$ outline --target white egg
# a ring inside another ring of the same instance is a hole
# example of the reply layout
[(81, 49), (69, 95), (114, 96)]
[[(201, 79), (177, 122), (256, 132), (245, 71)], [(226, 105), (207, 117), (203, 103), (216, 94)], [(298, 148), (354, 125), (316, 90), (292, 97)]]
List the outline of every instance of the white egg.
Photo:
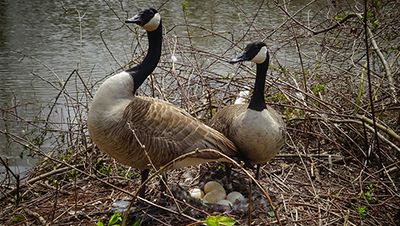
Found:
[(225, 190), (221, 184), (215, 181), (210, 181), (206, 183), (204, 187), (204, 191), (206, 194), (213, 190), (223, 190), (225, 193)]
[(199, 188), (192, 188), (189, 190), (189, 194), (190, 192), (191, 197), (198, 198), (203, 198), (204, 196), (204, 192)]
[(237, 199), (238, 201), (239, 199), (239, 202), (245, 199), (244, 198), (244, 197), (240, 192), (234, 191), (230, 193), (229, 193), (226, 198), (228, 200), (232, 203), (235, 203)]
[(209, 202), (203, 198), (200, 198), (200, 199), (204, 205), (205, 204)]
[(213, 190), (209, 192), (203, 197), (207, 202), (215, 204), (216, 203), (221, 200), (225, 199), (226, 195), (226, 194), (225, 190)]
[(225, 200), (221, 200), (216, 203), (218, 204), (232, 207), (233, 206), (232, 202), (229, 201), (229, 200), (223, 199)]

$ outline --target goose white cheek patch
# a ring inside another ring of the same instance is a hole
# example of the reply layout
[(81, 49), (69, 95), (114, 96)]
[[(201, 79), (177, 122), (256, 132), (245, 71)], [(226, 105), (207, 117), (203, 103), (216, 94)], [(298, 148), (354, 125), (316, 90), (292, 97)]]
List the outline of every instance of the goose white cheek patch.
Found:
[(266, 60), (267, 52), (268, 51), (266, 46), (263, 46), (255, 57), (249, 61), (259, 64), (260, 64), (264, 62)]
[(142, 26), (145, 30), (150, 32), (156, 30), (158, 27), (160, 23), (161, 17), (159, 13), (156, 13), (152, 19), (147, 23)]

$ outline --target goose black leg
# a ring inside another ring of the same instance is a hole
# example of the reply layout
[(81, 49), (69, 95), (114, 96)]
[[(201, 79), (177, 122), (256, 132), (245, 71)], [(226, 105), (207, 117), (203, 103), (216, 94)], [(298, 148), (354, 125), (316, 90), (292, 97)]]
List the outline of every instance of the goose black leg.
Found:
[(232, 189), (231, 177), (232, 167), (231, 163), (226, 162), (225, 165), (225, 171), (227, 179), (227, 182), (226, 187), (228, 190)]
[(161, 204), (165, 204), (166, 203), (167, 185), (168, 176), (166, 172), (164, 172), (161, 177), (160, 184), (161, 193), (160, 198), (160, 202)]
[[(143, 184), (148, 178), (149, 173), (149, 169), (145, 169), (141, 171), (141, 183)], [(145, 188), (145, 184), (139, 192), (139, 197), (144, 198), (145, 198), (145, 193), (146, 189)]]
[(260, 179), (259, 178), (260, 164), (258, 164), (257, 167), (255, 177), (256, 180)]

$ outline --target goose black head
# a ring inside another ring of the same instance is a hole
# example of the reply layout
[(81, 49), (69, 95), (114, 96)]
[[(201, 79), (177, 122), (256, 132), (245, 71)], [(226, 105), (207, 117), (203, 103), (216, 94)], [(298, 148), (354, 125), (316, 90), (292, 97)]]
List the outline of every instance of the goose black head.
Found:
[(266, 44), (263, 42), (253, 42), (248, 44), (243, 52), (235, 58), (230, 61), (229, 63), (233, 64), (239, 62), (246, 61), (250, 61), (255, 63), (260, 64), (264, 63), (269, 57), (268, 56), (268, 52)]
[(128, 23), (135, 23), (144, 28), (145, 30), (150, 32), (156, 30), (159, 26), (161, 22), (161, 17), (157, 10), (152, 8), (148, 8), (150, 9), (142, 9), (138, 14), (131, 18), (126, 20), (125, 22)]

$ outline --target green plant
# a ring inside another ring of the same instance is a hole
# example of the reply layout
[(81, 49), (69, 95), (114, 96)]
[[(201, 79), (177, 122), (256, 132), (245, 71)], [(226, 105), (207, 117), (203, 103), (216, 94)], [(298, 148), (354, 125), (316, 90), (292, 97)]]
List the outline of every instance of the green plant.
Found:
[(104, 165), (98, 170), (105, 175), (108, 175), (106, 176), (110, 175), (111, 169), (110, 170), (110, 165)]
[(374, 0), (370, 3), (371, 5), (371, 6), (376, 8), (377, 7), (380, 5), (381, 5), (382, 2), (379, 0)]
[(43, 134), (41, 134), (37, 136), (31, 140), (32, 143), (39, 147), (43, 144), (45, 139), (45, 135)]
[(122, 221), (121, 214), (119, 212), (115, 212), (112, 217), (111, 217), (109, 221), (108, 226), (114, 225), (116, 226), (116, 224), (118, 221)]
[(363, 220), (366, 220), (366, 218), (368, 214), (365, 210), (366, 208), (366, 206), (362, 207), (356, 207), (356, 209), (359, 213)]
[[(367, 21), (368, 20), (369, 20), (375, 15), (373, 13), (368, 11), (366, 14)], [(362, 15), (362, 20), (364, 20), (364, 15)]]
[(185, 2), (180, 3), (182, 4), (182, 10), (184, 13), (187, 5), (187, 2), (183, 1)]
[(20, 215), (19, 215), (15, 217), (13, 217), (13, 222), (17, 223), (21, 222), (25, 220), (24, 216)]
[(185, 13), (185, 20), (188, 21), (188, 18), (186, 16), (190, 15), (188, 14), (190, 13), (186, 12), (186, 9), (187, 3), (188, 2), (184, 1), (180, 4), (182, 4), (182, 11)]
[[(125, 169), (121, 166), (118, 167), (119, 172), (118, 170), (118, 175), (121, 177), (125, 177), (130, 178), (134, 177), (134, 174), (132, 173), (128, 173), (128, 169)], [(109, 171), (109, 166), (108, 169)]]
[(62, 155), (57, 159), (61, 161), (64, 160), (70, 160), (71, 156), (72, 155), (67, 155), (69, 154), (65, 155)]
[(74, 170), (70, 170), (72, 171), (68, 172), (69, 175), (68, 178), (69, 179), (77, 178), (79, 175), (78, 171)]
[[(272, 96), (271, 101), (273, 102), (277, 102), (282, 100), (284, 103), (287, 103), (286, 99), (287, 100), (285, 95), (283, 94), (275, 94), (273, 95)], [(267, 99), (266, 99), (267, 101), (269, 100)]]
[(222, 78), (222, 80), (229, 79), (232, 74), (233, 73), (229, 73), (225, 76), (222, 76), (221, 80)]
[(285, 74), (287, 72), (287, 68), (283, 66), (280, 66), (279, 69), (278, 73), (281, 74)]
[(320, 92), (324, 90), (325, 85), (324, 83), (320, 83), (313, 87), (311, 89), (314, 94), (315, 95), (317, 96)]
[(374, 188), (372, 184), (370, 184), (369, 187), (369, 191), (365, 192), (360, 191), (362, 192), (360, 192), (360, 198), (362, 199), (366, 199), (364, 200), (368, 201), (368, 203), (375, 203), (375, 201), (373, 197), (372, 198), (372, 193), (374, 190)]
[(57, 179), (50, 177), (49, 179), (49, 183), (55, 186), (57, 186), (59, 183)]
[(218, 165), (218, 169), (223, 169), (221, 170), (225, 171), (225, 164), (220, 164), (222, 165)]
[(231, 226), (235, 224), (235, 222), (232, 218), (221, 216), (209, 216), (206, 220), (201, 223), (205, 223), (208, 226)]
[(286, 116), (286, 120), (288, 124), (289, 122), (289, 120), (293, 118), (299, 117), (300, 116), (304, 116), (304, 111), (300, 109), (294, 108), (294, 109), (290, 107), (286, 107), (288, 108), (285, 108), (284, 113)]
[[(122, 221), (121, 214), (119, 212), (115, 212), (111, 218), (110, 219), (107, 225), (108, 226), (119, 226), (121, 225), (116, 223), (119, 221), (123, 222)], [(100, 221), (95, 224), (98, 226), (104, 226), (104, 224)], [(140, 220), (138, 220), (132, 225), (134, 226), (138, 226), (140, 222)]]
[(271, 208), (269, 212), (268, 211), (268, 215), (271, 217), (274, 217), (275, 215), (275, 213), (272, 208)]

